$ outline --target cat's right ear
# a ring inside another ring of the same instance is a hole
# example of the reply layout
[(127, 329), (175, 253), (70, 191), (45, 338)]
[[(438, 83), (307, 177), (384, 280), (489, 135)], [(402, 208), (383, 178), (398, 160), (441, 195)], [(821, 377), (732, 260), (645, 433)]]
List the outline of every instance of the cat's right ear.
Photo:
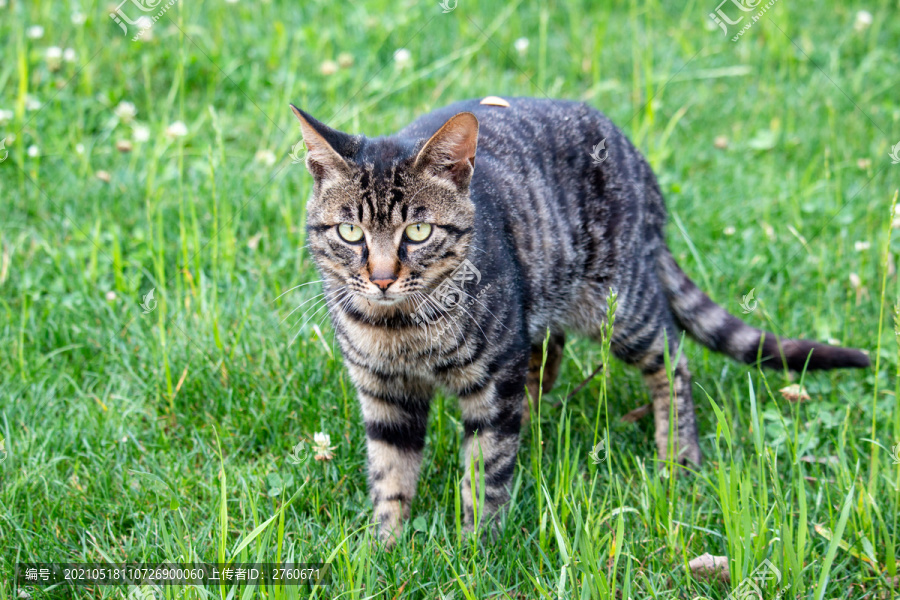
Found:
[(300, 122), (301, 130), (304, 142), (307, 148), (306, 166), (316, 180), (324, 180), (345, 174), (349, 171), (348, 164), (340, 153), (348, 150), (353, 141), (353, 137), (328, 127), (291, 103), (290, 107)]

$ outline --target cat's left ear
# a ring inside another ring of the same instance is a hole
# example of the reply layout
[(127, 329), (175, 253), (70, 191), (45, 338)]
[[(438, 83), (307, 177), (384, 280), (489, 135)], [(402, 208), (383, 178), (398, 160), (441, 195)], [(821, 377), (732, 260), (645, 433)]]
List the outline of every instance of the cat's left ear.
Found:
[(308, 151), (306, 163), (308, 169), (315, 179), (322, 180), (347, 174), (350, 169), (344, 157), (351, 154), (357, 141), (356, 137), (338, 131), (327, 126), (291, 104), (290, 107), (300, 122), (303, 139)]
[(473, 173), (479, 126), (477, 118), (471, 112), (464, 112), (456, 115), (447, 121), (426, 143), (415, 159), (414, 169), (424, 169), (435, 176), (449, 180), (460, 189), (467, 188)]

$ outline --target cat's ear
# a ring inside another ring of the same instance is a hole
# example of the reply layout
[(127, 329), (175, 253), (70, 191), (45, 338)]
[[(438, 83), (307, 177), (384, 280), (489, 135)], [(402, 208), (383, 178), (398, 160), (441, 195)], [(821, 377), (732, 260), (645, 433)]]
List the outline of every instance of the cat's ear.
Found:
[(432, 174), (449, 180), (461, 189), (467, 187), (473, 173), (479, 126), (477, 118), (471, 112), (464, 112), (456, 115), (447, 121), (426, 143), (415, 159), (414, 168), (427, 170)]
[(332, 129), (291, 104), (291, 109), (300, 121), (302, 136), (307, 149), (306, 166), (315, 179), (323, 180), (346, 174), (349, 169), (348, 165), (342, 154), (350, 150), (355, 140), (354, 136)]

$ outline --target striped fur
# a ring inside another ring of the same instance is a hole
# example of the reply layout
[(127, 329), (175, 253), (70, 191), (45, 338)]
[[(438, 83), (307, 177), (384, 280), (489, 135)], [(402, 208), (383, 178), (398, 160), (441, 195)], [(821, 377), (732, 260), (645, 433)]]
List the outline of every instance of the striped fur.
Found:
[[(323, 276), (327, 302), (343, 355), (357, 389), (366, 427), (371, 495), (382, 538), (394, 543), (413, 502), (421, 462), (431, 396), (440, 387), (459, 397), (465, 436), (462, 499), (467, 525), (472, 527), (476, 510), (488, 521), (507, 502), (522, 423), (527, 419), (526, 388), (536, 397), (541, 345), (547, 329), (553, 331), (543, 386), (547, 392), (559, 371), (566, 330), (600, 340), (606, 320), (606, 297), (613, 288), (619, 299), (611, 348), (618, 358), (641, 369), (651, 391), (659, 457), (701, 463), (691, 392), (691, 377), (683, 355), (676, 365), (672, 382), (665, 374), (664, 355), (678, 356), (679, 327), (710, 347), (743, 361), (801, 369), (809, 357), (809, 368), (863, 367), (869, 360), (859, 351), (779, 338), (750, 327), (711, 301), (678, 267), (663, 241), (666, 213), (662, 196), (649, 165), (622, 133), (601, 113), (582, 103), (519, 98), (502, 107), (466, 101), (429, 113), (393, 136), (373, 139), (336, 132), (295, 107), (309, 152), (306, 163), (316, 182), (307, 210), (308, 245)], [(430, 237), (414, 243), (403, 230), (413, 223), (431, 223)], [(363, 228), (364, 238), (354, 243), (343, 240), (337, 228), (342, 222)], [(604, 139), (609, 157), (598, 164), (590, 157), (593, 146)]]

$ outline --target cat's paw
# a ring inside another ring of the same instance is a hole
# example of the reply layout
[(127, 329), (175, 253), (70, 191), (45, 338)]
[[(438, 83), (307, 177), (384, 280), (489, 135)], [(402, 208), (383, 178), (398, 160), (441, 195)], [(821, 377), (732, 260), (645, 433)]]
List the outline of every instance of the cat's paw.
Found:
[(473, 523), (464, 523), (462, 530), (464, 537), (468, 538), (477, 533), (478, 539), (484, 544), (497, 542), (501, 536), (502, 528), (499, 518), (493, 518), (479, 524), (477, 531)]
[(379, 527), (378, 534), (379, 541), (380, 541), (384, 550), (389, 551), (393, 550), (399, 541), (402, 534), (402, 527), (391, 528), (391, 529)]
[(402, 536), (404, 524), (404, 520), (401, 515), (387, 512), (376, 515), (376, 525), (378, 538), (384, 549), (390, 551), (396, 546)]

